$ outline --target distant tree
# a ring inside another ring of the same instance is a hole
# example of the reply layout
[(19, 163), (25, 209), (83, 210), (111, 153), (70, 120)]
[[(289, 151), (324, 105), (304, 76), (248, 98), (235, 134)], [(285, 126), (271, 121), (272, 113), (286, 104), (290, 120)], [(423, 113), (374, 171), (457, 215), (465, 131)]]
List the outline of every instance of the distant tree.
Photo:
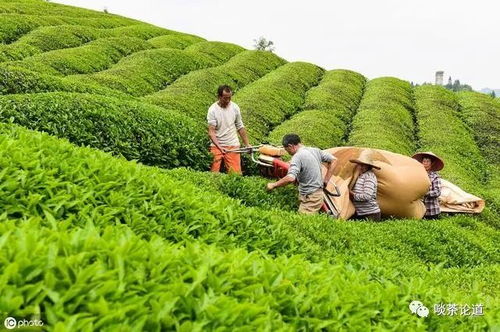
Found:
[(496, 98), (496, 94), (494, 90), (492, 90), (490, 94), (490, 95), (492, 98)]
[(258, 50), (273, 52), (275, 48), (273, 47), (274, 43), (274, 42), (265, 38), (261, 36), (257, 39), (254, 39), (254, 47), (257, 51)]
[(103, 12), (107, 14), (109, 13), (108, 9), (105, 7), (104, 6)]
[(452, 90), (453, 88), (452, 79), (450, 75), (448, 81), (448, 82), (445, 86), (446, 89)]

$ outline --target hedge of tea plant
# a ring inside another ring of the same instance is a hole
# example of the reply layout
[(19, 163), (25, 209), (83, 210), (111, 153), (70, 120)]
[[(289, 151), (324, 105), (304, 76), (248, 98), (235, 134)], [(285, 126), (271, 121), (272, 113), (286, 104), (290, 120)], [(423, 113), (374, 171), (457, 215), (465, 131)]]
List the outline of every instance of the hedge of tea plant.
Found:
[(29, 15), (21, 14), (0, 14), (0, 43), (9, 44), (13, 42), (32, 31), (40, 27), (46, 26), (67, 25), (78, 25), (99, 28), (113, 28), (133, 24), (130, 20), (113, 16), (96, 18), (73, 17), (48, 15), (42, 16), (34, 14)]
[(220, 65), (242, 50), (239, 46), (235, 48), (233, 44), (225, 44), (218, 42), (202, 42), (208, 49), (211, 44), (219, 45), (219, 52), (206, 52), (202, 49), (199, 50), (187, 49), (183, 51), (169, 48), (157, 49), (141, 51), (124, 58), (111, 68), (94, 74), (71, 76), (67, 78), (74, 82), (81, 82), (96, 83), (100, 85), (115, 89), (134, 96), (141, 96), (153, 93), (162, 89), (173, 82), (179, 77), (192, 71), (216, 65)]
[(243, 120), (246, 125), (249, 136), (257, 142), (261, 142), (273, 128), (289, 117), (297, 112), (304, 102), (305, 93), (313, 86), (318, 84), (323, 73), (323, 69), (315, 65), (303, 62), (293, 62), (285, 65), (275, 70), (258, 80), (240, 90), (233, 100), (240, 106)]
[(500, 103), (488, 95), (476, 92), (466, 91), (457, 94), (460, 107), (460, 114), (467, 124), (472, 130), (475, 139), (486, 160), (494, 164), (500, 165), (500, 154), (498, 149), (500, 146)]
[(414, 152), (415, 148), (415, 129), (413, 117), (413, 99), (412, 90), (409, 82), (390, 77), (383, 77), (371, 80), (367, 83), (365, 91), (357, 112), (353, 119), (352, 128), (349, 134), (347, 145), (365, 147), (369, 147), (387, 150), (397, 153), (408, 155)]
[[(241, 247), (251, 251), (257, 250), (274, 255), (302, 254), (310, 260), (341, 259), (360, 268), (359, 263), (375, 267), (381, 259), (388, 266), (398, 266), (402, 273), (414, 273), (412, 266), (401, 265), (403, 261), (414, 264), (439, 264), (447, 268), (474, 268), (497, 261), (498, 255), (495, 244), (499, 235), (491, 228), (471, 218), (461, 221), (444, 220), (431, 225), (424, 225), (421, 221), (389, 222), (383, 224), (340, 222), (324, 216), (310, 217), (284, 211), (273, 211), (243, 206), (239, 200), (228, 198), (228, 194), (208, 191), (202, 186), (179, 180), (177, 176), (169, 176), (168, 172), (118, 159), (94, 149), (76, 147), (59, 139), (10, 125), (0, 125), (0, 164), (3, 180), (0, 189), (0, 205), (8, 218), (17, 220), (34, 216), (53, 216), (57, 221), (69, 220), (72, 226), (82, 226), (90, 221), (98, 226), (126, 224), (136, 233), (146, 239), (156, 234), (171, 241), (187, 243), (195, 239), (208, 243), (215, 243), (228, 248)], [(256, 186), (248, 190), (263, 190)]]
[(42, 27), (38, 28), (23, 36), (13, 43), (6, 45), (0, 45), (0, 61), (20, 60), (29, 56), (53, 50), (78, 47), (100, 38), (119, 37), (132, 37), (142, 39), (149, 39), (153, 40), (155, 36), (168, 37), (172, 40), (189, 41), (193, 40), (193, 36), (177, 33), (170, 30), (155, 27), (148, 25), (142, 24), (110, 29), (101, 29), (76, 25), (63, 25)]
[[(216, 67), (194, 71), (180, 78), (163, 90), (145, 97), (145, 101), (161, 106), (168, 109), (176, 109), (199, 122), (205, 122), (208, 107), (217, 100), (217, 87), (223, 84), (228, 84), (237, 90), (265, 75), (286, 62), (271, 52), (261, 51), (244, 51), (231, 58), (227, 63)], [(194, 43), (193, 47), (199, 45)]]
[(289, 133), (297, 133), (301, 138), (303, 143), (321, 148), (327, 148), (342, 145), (347, 134), (350, 122), (357, 109), (362, 95), (365, 82), (365, 78), (361, 74), (346, 70), (333, 70), (325, 73), (319, 85), (310, 89), (307, 93), (302, 111), (288, 120), (277, 126), (269, 135), (269, 141), (280, 145), (283, 136)]
[(175, 34), (173, 35), (162, 35), (154, 38), (148, 39), (148, 42), (157, 48), (167, 48), (184, 49), (189, 46), (196, 43), (202, 42), (207, 40), (200, 37), (192, 35), (184, 34)]
[[(96, 40), (79, 47), (66, 49), (56, 50), (28, 57), (21, 61), (12, 63), (38, 72), (56, 75), (87, 74), (104, 70), (110, 67), (124, 57), (133, 53), (143, 50), (152, 48), (152, 46), (145, 41), (134, 37), (111, 37)], [(43, 63), (43, 69), (40, 67)]]
[(116, 98), (87, 94), (65, 93), (44, 93), (40, 94), (6, 95), (0, 98), (0, 121), (17, 123), (27, 128), (47, 132), (52, 135), (65, 138), (77, 145), (89, 146), (150, 165), (168, 168), (186, 166), (205, 171), (211, 160), (208, 151), (208, 142), (205, 131), (189, 119), (174, 111), (167, 111), (154, 106), (130, 101), (124, 101)]
[[(0, 126), (0, 164), (4, 181), (0, 187), (0, 202), (4, 209), (0, 245), (1, 255), (3, 283), (0, 310), (13, 315), (31, 315), (38, 305), (41, 315), (52, 324), (62, 316), (78, 321), (78, 310), (88, 312), (80, 304), (97, 302), (109, 309), (97, 310), (93, 303), (88, 309), (101, 328), (113, 324), (114, 308), (129, 308), (123, 303), (137, 297), (132, 292), (136, 290), (144, 319), (153, 319), (155, 305), (143, 301), (154, 297), (156, 286), (164, 296), (163, 284), (148, 272), (147, 266), (163, 266), (172, 251), (160, 246), (165, 240), (184, 243), (189, 249), (195, 239), (220, 246), (226, 254), (236, 251), (245, 253), (232, 259), (227, 255), (213, 261), (230, 263), (231, 269), (213, 267), (221, 273), (202, 279), (203, 290), (213, 295), (223, 288), (222, 298), (238, 294), (234, 303), (246, 303), (244, 290), (249, 291), (248, 300), (252, 302), (259, 293), (273, 303), (270, 307), (290, 316), (286, 321), (295, 326), (315, 326), (320, 316), (334, 324), (342, 310), (342, 320), (361, 327), (380, 324), (428, 324), (429, 328), (455, 328), (469, 323), (484, 327), (493, 326), (498, 309), (493, 306), (498, 290), (494, 285), (498, 270), (496, 245), (499, 235), (479, 222), (457, 218), (452, 222), (444, 220), (424, 225), (418, 220), (405, 223), (389, 222), (384, 224), (336, 222), (325, 217), (302, 217), (284, 212), (280, 213), (241, 207), (237, 201), (207, 194), (204, 189), (170, 179), (164, 172), (116, 159), (94, 150), (78, 148), (57, 139), (11, 126)], [(427, 303), (484, 303), (486, 317), (438, 317), (422, 320), (408, 314), (408, 304), (416, 297)], [(180, 273), (188, 290), (179, 305), (188, 303), (197, 308), (205, 296), (191, 290), (198, 282), (183, 271), (204, 271), (204, 267), (187, 263), (197, 261), (183, 256), (177, 268), (163, 268), (157, 273), (168, 280)], [(107, 236), (104, 241), (113, 251), (112, 256), (103, 258), (117, 272), (117, 277), (99, 267), (97, 274), (86, 270), (75, 274), (89, 262), (91, 271), (99, 260), (90, 251), (107, 252), (81, 232), (88, 230), (95, 234), (109, 234), (126, 228), (125, 223), (133, 231), (115, 241)], [(306, 256), (292, 257), (262, 258), (273, 272), (251, 283), (260, 264), (250, 255), (237, 247), (290, 256), (299, 253)], [(53, 280), (51, 270), (65, 271), (66, 264), (75, 264), (73, 278)], [(249, 267), (218, 289), (210, 280), (228, 280), (237, 267), (237, 261)], [(45, 229), (66, 236), (76, 233), (68, 242), (75, 246), (74, 252), (64, 245), (65, 241), (46, 233), (35, 235)], [(294, 286), (283, 294), (261, 287), (272, 284), (282, 290), (282, 280), (289, 281)], [(207, 264), (211, 253), (194, 250), (193, 255)], [(148, 259), (133, 257), (147, 247), (149, 241), (155, 253), (147, 252)], [(102, 287), (96, 298), (85, 287), (95, 288), (94, 282)], [(305, 257), (318, 257), (319, 266), (303, 261)], [(223, 315), (228, 309), (216, 307), (211, 313)], [(35, 291), (39, 282), (46, 284), (44, 290)], [(23, 228), (20, 221), (36, 219)], [(211, 315), (206, 324), (218, 321)], [(374, 316), (368, 321), (364, 318), (371, 312)], [(135, 283), (151, 281), (151, 286)], [(332, 303), (338, 303), (339, 309), (331, 308)], [(130, 250), (120, 250), (120, 243)], [(168, 283), (165, 289), (173, 289)], [(290, 265), (283, 263), (291, 259)], [(295, 306), (301, 310), (298, 315)]]
[[(155, 236), (148, 240), (138, 237), (125, 226), (96, 226), (90, 223), (81, 228), (72, 228), (68, 222), (55, 223), (53, 218), (47, 217), (50, 227), (43, 226), (45, 222), (33, 217), (23, 221), (6, 221), (3, 214), (0, 226), (0, 264), (2, 268), (0, 312), (17, 317), (29, 317), (42, 320), (48, 330), (103, 330), (132, 329), (154, 331), (167, 330), (236, 329), (337, 330), (350, 329), (363, 330), (391, 328), (401, 330), (458, 330), (487, 330), (495, 327), (495, 316), (498, 312), (493, 295), (485, 294), (483, 298), (454, 286), (446, 290), (430, 277), (403, 285), (375, 278), (367, 271), (355, 271), (349, 265), (308, 262), (299, 256), (271, 258), (264, 254), (237, 249), (224, 249), (194, 242), (182, 247)], [(409, 313), (408, 304), (416, 297), (427, 305), (432, 313), (432, 303), (446, 303), (452, 301), (473, 305), (479, 302), (485, 307), (483, 316), (440, 317), (435, 314), (423, 319)]]
[(296, 211), (298, 207), (298, 195), (296, 186), (291, 185), (279, 188), (269, 193), (266, 189), (266, 184), (272, 180), (263, 178), (259, 176), (241, 176), (233, 174), (216, 173), (208, 172), (201, 172), (182, 168), (165, 171), (171, 177), (194, 185), (200, 188), (207, 193), (218, 193), (226, 195), (239, 201), (246, 206), (258, 207), (269, 210), (276, 209), (291, 211)]
[(7, 67), (0, 65), (0, 95), (9, 94), (35, 93), (42, 92), (64, 91), (71, 92), (94, 93), (92, 94), (106, 95), (123, 98), (130, 98), (126, 94), (95, 84), (78, 81), (72, 81), (69, 79), (58, 77), (52, 75), (42, 74), (25, 69), (12, 66)]
[(460, 186), (465, 190), (474, 193), (486, 180), (486, 169), (485, 162), (470, 130), (460, 118), (460, 107), (456, 94), (439, 86), (426, 85), (415, 88), (416, 112), (416, 117), (418, 125), (419, 150), (432, 151), (443, 159), (445, 167), (440, 173), (448, 180)]

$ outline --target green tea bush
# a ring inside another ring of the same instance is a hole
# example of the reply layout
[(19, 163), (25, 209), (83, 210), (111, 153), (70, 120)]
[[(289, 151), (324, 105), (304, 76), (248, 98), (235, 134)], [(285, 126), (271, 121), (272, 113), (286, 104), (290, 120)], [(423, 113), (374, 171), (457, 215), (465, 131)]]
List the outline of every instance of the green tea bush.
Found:
[(460, 107), (460, 114), (467, 124), (472, 130), (475, 139), (486, 160), (494, 164), (500, 165), (500, 155), (499, 151), (500, 143), (500, 103), (489, 96), (481, 93), (469, 91), (465, 91), (457, 94)]
[(299, 111), (300, 106), (304, 103), (304, 98), (305, 94), (312, 86), (317, 85), (323, 73), (323, 69), (315, 65), (303, 62), (289, 63), (275, 70), (258, 80), (240, 90), (233, 100), (240, 106), (243, 119), (247, 127), (248, 134), (253, 140), (262, 141), (273, 128), (287, 118)]
[[(42, 320), (46, 328), (56, 330), (117, 330), (126, 329), (156, 331), (165, 330), (212, 330), (216, 329), (283, 330), (364, 330), (392, 328), (398, 330), (485, 330), (494, 328), (497, 310), (494, 296), (487, 294), (480, 298), (476, 293), (466, 293), (455, 287), (446, 290), (434, 280), (427, 278), (402, 285), (390, 281), (374, 279), (368, 271), (356, 271), (342, 264), (310, 263), (299, 256), (271, 258), (256, 252), (249, 253), (241, 249), (229, 250), (197, 243), (181, 246), (170, 243), (156, 236), (149, 240), (141, 239), (124, 226), (95, 227), (90, 221), (84, 228), (71, 229), (66, 222), (46, 227), (35, 217), (22, 222), (6, 221), (3, 215), (0, 225), (0, 243), (10, 243), (0, 246), (2, 275), (0, 311), (18, 317), (35, 317)], [(445, 303), (449, 302), (476, 304), (479, 300), (485, 308), (484, 316), (470, 317), (440, 317), (432, 313), (432, 303)], [(427, 305), (431, 313), (426, 320), (410, 314), (408, 304), (416, 297)]]
[[(219, 54), (215, 55), (215, 52), (209, 52), (190, 50), (184, 51), (166, 48), (141, 51), (124, 58), (111, 68), (91, 75), (82, 75), (67, 77), (74, 82), (81, 82), (96, 83), (108, 87), (119, 90), (134, 96), (141, 96), (153, 93), (162, 89), (173, 82), (179, 77), (195, 70), (212, 66), (216, 64), (221, 64), (228, 59), (236, 54), (241, 49), (232, 47), (232, 44), (226, 44), (227, 48), (221, 47)], [(205, 45), (211, 45), (212, 42), (206, 42)], [(221, 45), (218, 41), (216, 44)]]
[(148, 42), (157, 48), (165, 48), (184, 49), (189, 46), (196, 43), (202, 42), (207, 40), (197, 36), (184, 34), (180, 35), (174, 34), (176, 35), (164, 35), (149, 39)]
[(415, 150), (415, 130), (413, 116), (413, 97), (410, 83), (396, 78), (388, 77), (373, 79), (367, 83), (366, 88), (357, 113), (353, 120), (352, 127), (347, 144), (353, 146), (368, 147), (382, 149), (402, 154), (411, 155)]
[(56, 93), (12, 95), (0, 97), (0, 120), (4, 122), (13, 122), (34, 130), (44, 131), (59, 137), (66, 138), (75, 144), (93, 147), (122, 156), (130, 160), (137, 160), (145, 164), (168, 168), (182, 166), (188, 166), (201, 170), (206, 169), (211, 159), (208, 153), (208, 141), (204, 130), (191, 121), (174, 111), (167, 111), (151, 105), (88, 94)]
[(82, 74), (86, 74), (104, 70), (110, 67), (124, 57), (133, 53), (153, 47), (145, 41), (141, 39), (130, 37), (113, 37), (107, 38), (99, 39), (80, 47), (52, 51), (40, 54), (27, 58), (20, 62), (25, 64), (25, 68), (29, 68), (42, 73), (53, 74), (53, 72), (48, 72), (45, 70), (40, 70), (41, 63), (46, 67), (51, 67), (61, 75)]
[(229, 174), (195, 171), (188, 169), (180, 168), (166, 171), (169, 176), (183, 182), (191, 183), (197, 187), (202, 188), (207, 193), (211, 192), (224, 194), (239, 201), (246, 206), (252, 206), (270, 210), (275, 209), (294, 211), (298, 208), (297, 190), (295, 186), (290, 186), (279, 188), (271, 192), (266, 191), (266, 185), (269, 180), (255, 176), (241, 176), (234, 174)]
[(129, 98), (129, 96), (118, 91), (92, 84), (81, 82), (72, 82), (68, 79), (42, 74), (25, 69), (12, 66), (4, 66), (0, 65), (0, 95), (10, 94), (34, 93), (59, 91), (93, 93), (103, 95), (110, 95), (122, 98)]
[(63, 16), (45, 16), (18, 14), (0, 14), (0, 42), (6, 44), (10, 44), (31, 31), (39, 27), (61, 25), (79, 25), (97, 28), (114, 28), (130, 24), (135, 21), (130, 20), (113, 16), (98, 18), (67, 17)]
[(440, 173), (448, 180), (462, 187), (465, 191), (477, 192), (477, 188), (486, 180), (485, 163), (471, 132), (464, 124), (460, 118), (460, 110), (456, 94), (439, 86), (426, 85), (415, 88), (416, 112), (420, 145), (419, 150), (434, 152), (444, 160), (445, 167)]
[[(219, 85), (228, 84), (237, 90), (261, 77), (285, 63), (285, 61), (272, 53), (264, 51), (244, 51), (234, 56), (226, 63), (217, 67), (194, 71), (180, 78), (163, 90), (145, 97), (145, 101), (161, 106), (168, 109), (176, 109), (199, 122), (205, 122), (208, 108), (216, 100), (217, 89)], [(202, 43), (196, 43), (193, 47), (200, 44)]]
[(218, 65), (227, 61), (237, 54), (246, 50), (240, 46), (233, 44), (229, 43), (208, 41), (202, 41), (204, 42), (195, 43), (185, 48), (185, 52), (191, 52), (199, 56), (204, 55), (206, 59), (200, 59), (209, 63), (213, 63), (213, 65)]
[(333, 70), (325, 73), (319, 85), (310, 89), (306, 95), (305, 102), (300, 113), (296, 114), (290, 119), (277, 126), (269, 135), (269, 141), (280, 145), (283, 135), (290, 133), (297, 133), (301, 138), (303, 143), (321, 148), (328, 148), (341, 145), (344, 141), (346, 135), (352, 118), (356, 111), (362, 95), (365, 82), (365, 78), (361, 74), (346, 70)]
[(134, 96), (141, 96), (159, 91), (179, 77), (199, 68), (203, 68), (204, 64), (200, 62), (198, 57), (193, 53), (189, 53), (173, 49), (156, 49), (137, 52), (125, 58), (109, 69), (96, 73), (88, 75), (77, 75), (67, 76), (68, 80), (76, 83), (81, 82), (93, 83), (115, 89)]
[(109, 29), (101, 29), (84, 26), (72, 25), (62, 25), (42, 27), (36, 29), (24, 35), (15, 42), (8, 45), (0, 45), (0, 61), (19, 60), (37, 54), (54, 50), (77, 47), (100, 38), (121, 37), (132, 37), (142, 39), (149, 39), (155, 36), (170, 37), (174, 40), (189, 40), (190, 35), (185, 35), (165, 29), (143, 24), (141, 25), (134, 25)]

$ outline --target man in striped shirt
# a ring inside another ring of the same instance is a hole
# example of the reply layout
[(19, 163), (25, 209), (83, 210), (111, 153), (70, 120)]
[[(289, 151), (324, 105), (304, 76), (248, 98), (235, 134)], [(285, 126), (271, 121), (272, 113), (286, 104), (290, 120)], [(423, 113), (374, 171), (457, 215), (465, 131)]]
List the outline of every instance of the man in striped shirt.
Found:
[(377, 179), (372, 169), (380, 170), (380, 167), (375, 166), (371, 156), (372, 152), (368, 149), (364, 149), (358, 158), (349, 161), (356, 164), (356, 170), (358, 171), (359, 175), (353, 188), (350, 192), (350, 197), (355, 207), (356, 213), (356, 217), (360, 219), (367, 219), (377, 221), (381, 221), (381, 211), (377, 201)]

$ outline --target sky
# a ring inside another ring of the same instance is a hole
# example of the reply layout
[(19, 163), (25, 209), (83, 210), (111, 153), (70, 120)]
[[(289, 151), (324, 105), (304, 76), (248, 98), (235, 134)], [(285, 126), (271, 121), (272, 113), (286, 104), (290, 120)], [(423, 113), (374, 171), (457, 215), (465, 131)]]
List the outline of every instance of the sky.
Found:
[(436, 70), (444, 71), (445, 84), (449, 76), (478, 90), (483, 88), (500, 89), (500, 1), (496, 0), (421, 0), (415, 1), (393, 0), (333, 0), (329, 1), (311, 0), (306, 1), (286, 0), (234, 0), (230, 1), (208, 0), (53, 0), (53, 2), (102, 11), (104, 7), (111, 13), (136, 19), (166, 28), (200, 36), (208, 40), (231, 42), (249, 49), (253, 48), (254, 40), (262, 36), (274, 42), (276, 54), (290, 61), (304, 61), (313, 63), (327, 69), (348, 69), (356, 71), (371, 79), (383, 76), (392, 76), (417, 83), (434, 82)]

